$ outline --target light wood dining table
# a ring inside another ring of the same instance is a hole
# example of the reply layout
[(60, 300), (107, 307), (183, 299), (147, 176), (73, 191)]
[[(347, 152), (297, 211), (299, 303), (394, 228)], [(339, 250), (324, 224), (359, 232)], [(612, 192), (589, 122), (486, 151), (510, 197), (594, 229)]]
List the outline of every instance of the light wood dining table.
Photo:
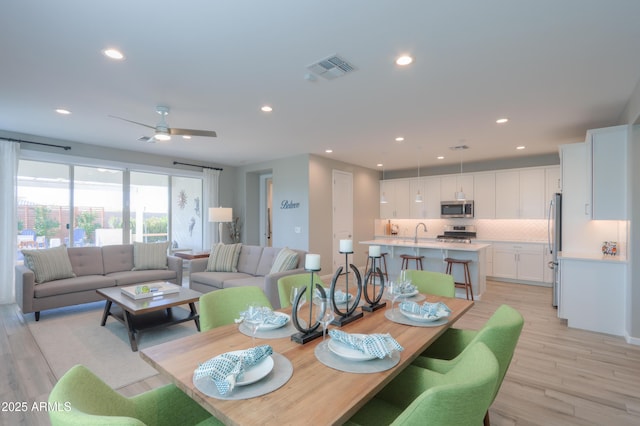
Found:
[[(339, 328), (347, 333), (388, 333), (403, 346), (399, 363), (387, 371), (375, 373), (349, 373), (333, 369), (319, 362), (314, 353), (315, 347), (322, 342), (321, 338), (303, 345), (293, 342), (290, 338), (270, 339), (256, 339), (254, 344), (250, 337), (240, 332), (237, 324), (224, 326), (148, 348), (140, 352), (141, 357), (221, 421), (229, 425), (325, 425), (342, 424), (349, 418), (407, 366), (450, 326), (472, 307), (473, 301), (427, 295), (428, 302), (443, 301), (452, 311), (447, 324), (435, 327), (422, 327), (403, 325), (385, 318), (385, 311), (388, 307), (372, 312), (365, 312), (364, 317)], [(274, 391), (259, 397), (241, 400), (222, 400), (207, 396), (198, 390), (193, 383), (193, 374), (198, 365), (222, 353), (249, 348), (261, 344), (270, 344), (275, 352), (283, 355), (293, 364), (293, 375), (286, 384)], [(299, 315), (305, 319), (305, 305)], [(281, 311), (291, 313), (290, 307)]]

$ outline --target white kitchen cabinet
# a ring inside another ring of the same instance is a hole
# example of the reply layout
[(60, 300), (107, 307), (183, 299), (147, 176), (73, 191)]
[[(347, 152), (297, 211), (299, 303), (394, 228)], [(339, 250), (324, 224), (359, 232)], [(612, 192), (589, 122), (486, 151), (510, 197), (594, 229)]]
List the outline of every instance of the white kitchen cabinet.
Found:
[(410, 181), (407, 179), (399, 179), (395, 180), (384, 180), (380, 182), (380, 195), (385, 197), (388, 203), (380, 203), (380, 218), (384, 219), (395, 218), (409, 218), (411, 213), (410, 206), (410, 202), (411, 198), (410, 193)]
[(534, 244), (524, 243), (520, 244), (502, 243), (493, 243), (493, 277), (510, 279), (520, 281), (543, 282), (544, 278), (543, 263), (544, 263), (543, 244)]
[(424, 199), (425, 218), (430, 219), (440, 219), (441, 212), (440, 205), (440, 197), (441, 177), (428, 177), (424, 179), (424, 188), (425, 192)]
[(496, 210), (495, 197), (496, 193), (495, 180), (495, 172), (489, 173), (479, 173), (474, 175), (474, 217), (477, 219), (496, 219)]
[(591, 217), (595, 220), (627, 220), (627, 154), (628, 126), (624, 125), (601, 129), (589, 130), (586, 137), (587, 153), (587, 168), (590, 187), (591, 209)]
[(544, 218), (545, 202), (545, 172), (543, 168), (534, 168), (530, 169), (524, 169), (496, 172), (495, 177), (495, 192), (496, 218), (503, 219), (540, 219)]
[(586, 144), (581, 143), (561, 145), (560, 150), (561, 159), (562, 193), (562, 252), (584, 252), (592, 243), (592, 238), (587, 231), (591, 213), (591, 206), (588, 196), (588, 190)]
[(455, 193), (460, 191), (462, 189), (465, 194), (465, 198), (469, 200), (474, 200), (474, 176), (470, 174), (464, 174), (460, 175), (450, 175), (441, 177), (440, 194), (440, 201), (450, 201), (455, 200)]
[(570, 259), (560, 258), (560, 271), (561, 277), (559, 314), (566, 318), (568, 326), (598, 332), (607, 333), (615, 335), (623, 335), (625, 331), (625, 301), (626, 263), (611, 261), (612, 262), (585, 259)]

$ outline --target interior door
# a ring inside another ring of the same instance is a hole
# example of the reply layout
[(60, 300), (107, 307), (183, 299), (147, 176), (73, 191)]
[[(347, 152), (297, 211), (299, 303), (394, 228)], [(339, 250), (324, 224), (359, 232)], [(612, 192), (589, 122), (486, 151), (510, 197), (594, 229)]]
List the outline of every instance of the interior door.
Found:
[[(332, 224), (333, 228), (333, 272), (340, 266), (344, 266), (345, 262), (344, 254), (339, 254), (339, 241), (342, 239), (353, 239), (353, 175), (347, 172), (336, 170), (332, 170), (333, 184), (332, 194), (333, 214)], [(354, 260), (348, 259), (351, 263)]]

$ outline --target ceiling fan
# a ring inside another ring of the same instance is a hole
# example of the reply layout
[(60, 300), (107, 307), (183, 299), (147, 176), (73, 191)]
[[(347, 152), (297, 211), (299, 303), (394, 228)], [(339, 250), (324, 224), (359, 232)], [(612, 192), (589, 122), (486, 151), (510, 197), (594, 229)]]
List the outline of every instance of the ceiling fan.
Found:
[(170, 128), (166, 121), (166, 117), (169, 113), (169, 107), (165, 106), (157, 106), (156, 111), (161, 117), (160, 122), (155, 126), (142, 123), (116, 116), (110, 115), (110, 117), (118, 119), (149, 128), (155, 131), (154, 135), (150, 137), (143, 136), (138, 140), (145, 140), (149, 142), (163, 141), (167, 141), (171, 139), (171, 135), (193, 136), (218, 137), (215, 131), (188, 129)]

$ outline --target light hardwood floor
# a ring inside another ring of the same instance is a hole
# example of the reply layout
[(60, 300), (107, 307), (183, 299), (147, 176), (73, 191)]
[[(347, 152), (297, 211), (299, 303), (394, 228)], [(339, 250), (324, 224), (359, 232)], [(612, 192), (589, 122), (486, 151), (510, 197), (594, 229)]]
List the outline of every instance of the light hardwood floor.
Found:
[[(525, 317), (525, 324), (511, 365), (498, 396), (490, 410), (492, 424), (496, 426), (507, 425), (640, 425), (640, 347), (626, 344), (623, 338), (567, 328), (565, 323), (557, 318), (555, 309), (550, 306), (550, 288), (489, 281), (486, 295), (455, 326), (462, 328), (480, 328), (499, 306), (506, 303), (518, 309)], [(55, 380), (46, 360), (35, 342), (16, 305), (1, 305), (0, 310), (0, 402), (27, 402), (29, 406), (46, 400)], [(31, 412), (23, 413), (0, 412), (0, 425), (49, 425), (46, 412)], [(125, 395), (131, 396), (168, 382), (162, 376), (156, 376), (118, 390)]]

